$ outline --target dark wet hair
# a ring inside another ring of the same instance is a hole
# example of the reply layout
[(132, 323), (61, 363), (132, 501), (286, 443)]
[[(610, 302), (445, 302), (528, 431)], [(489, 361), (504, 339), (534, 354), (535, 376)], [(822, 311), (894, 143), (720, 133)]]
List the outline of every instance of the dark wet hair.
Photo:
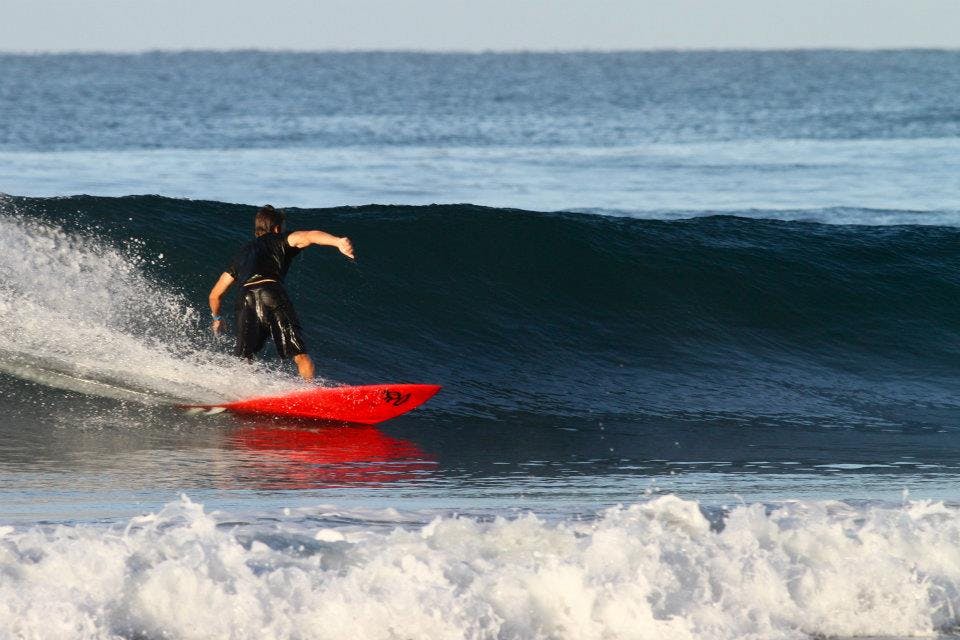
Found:
[(271, 205), (267, 204), (260, 208), (257, 212), (254, 219), (255, 235), (258, 237), (272, 232), (275, 227), (284, 225), (285, 215), (282, 210), (277, 210)]

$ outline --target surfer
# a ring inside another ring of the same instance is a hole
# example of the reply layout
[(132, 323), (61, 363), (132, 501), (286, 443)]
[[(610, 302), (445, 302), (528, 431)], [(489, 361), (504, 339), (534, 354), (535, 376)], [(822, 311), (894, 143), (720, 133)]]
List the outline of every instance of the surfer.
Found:
[(270, 205), (265, 205), (258, 210), (254, 219), (255, 239), (243, 246), (212, 288), (209, 295), (213, 333), (219, 334), (224, 324), (220, 314), (222, 298), (234, 282), (241, 283), (236, 306), (236, 355), (249, 359), (262, 349), (268, 336), (272, 337), (280, 358), (292, 358), (302, 378), (310, 380), (314, 375), (314, 365), (306, 349), (299, 320), (282, 284), (291, 262), (302, 250), (312, 245), (336, 247), (347, 258), (354, 259), (353, 247), (349, 238), (335, 236), (320, 230), (284, 231), (285, 214)]

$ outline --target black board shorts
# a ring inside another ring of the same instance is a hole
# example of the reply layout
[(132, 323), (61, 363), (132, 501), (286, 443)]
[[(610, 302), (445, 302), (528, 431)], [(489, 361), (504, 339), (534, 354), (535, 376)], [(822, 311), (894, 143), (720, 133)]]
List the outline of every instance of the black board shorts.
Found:
[(234, 354), (241, 357), (249, 358), (262, 349), (268, 336), (272, 338), (280, 357), (286, 358), (305, 353), (306, 348), (299, 319), (282, 285), (276, 282), (268, 282), (250, 287), (242, 287), (237, 299), (236, 312), (236, 331), (237, 341)]

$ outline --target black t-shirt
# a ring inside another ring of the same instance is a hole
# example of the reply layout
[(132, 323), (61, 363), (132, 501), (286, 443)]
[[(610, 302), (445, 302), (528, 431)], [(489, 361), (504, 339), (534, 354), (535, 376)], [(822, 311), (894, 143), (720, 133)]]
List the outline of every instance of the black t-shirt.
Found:
[(300, 253), (301, 249), (290, 245), (288, 239), (290, 231), (279, 234), (271, 233), (263, 235), (244, 245), (237, 253), (226, 271), (241, 285), (251, 282), (270, 279), (282, 282), (294, 257)]

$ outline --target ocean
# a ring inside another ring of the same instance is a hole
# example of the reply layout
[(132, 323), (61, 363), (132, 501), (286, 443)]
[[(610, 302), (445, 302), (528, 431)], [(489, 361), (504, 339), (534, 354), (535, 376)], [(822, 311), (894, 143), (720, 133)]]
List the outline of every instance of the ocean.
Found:
[[(916, 50), (426, 54), (218, 52), (0, 55), (0, 283), (0, 638), (440, 638), (447, 639), (955, 637), (960, 624), (960, 52)], [(374, 428), (183, 412), (177, 402), (216, 402), (298, 387), (293, 366), (270, 353), (250, 363), (232, 357), (232, 339), (210, 334), (207, 292), (251, 231), (258, 205), (284, 207), (290, 229), (318, 228), (353, 239), (357, 261), (317, 247), (297, 258), (286, 281), (323, 384), (418, 382), (443, 385), (441, 393), (417, 410)]]

